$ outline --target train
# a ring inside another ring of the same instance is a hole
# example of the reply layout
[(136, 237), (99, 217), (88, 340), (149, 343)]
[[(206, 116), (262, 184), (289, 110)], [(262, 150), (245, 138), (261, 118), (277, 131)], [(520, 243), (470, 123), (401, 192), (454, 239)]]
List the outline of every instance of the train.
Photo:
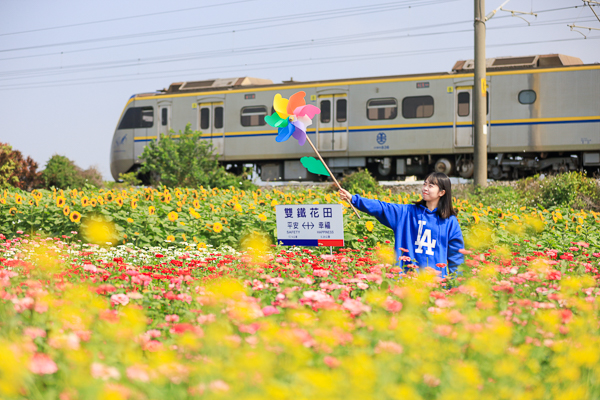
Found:
[[(118, 121), (112, 141), (110, 159), (111, 174), (116, 181), (120, 174), (137, 170), (141, 164), (139, 158), (148, 143), (184, 129), (187, 124), (202, 134), (202, 139), (211, 142), (220, 163), (236, 174), (251, 165), (263, 181), (318, 180), (302, 166), (299, 158), (314, 155), (309, 145), (300, 146), (294, 139), (280, 144), (275, 141), (277, 131), (266, 124), (264, 118), (273, 112), (272, 103), (276, 92), (286, 97), (301, 90), (305, 92), (307, 104), (317, 105), (321, 110), (307, 132), (334, 174), (340, 176), (361, 169), (369, 169), (379, 180), (401, 180), (409, 176), (420, 178), (433, 171), (443, 172), (450, 176), (471, 178), (474, 171), (473, 148), (473, 60), (459, 60), (449, 72), (301, 82), (292, 80), (275, 83), (267, 79), (247, 77), (178, 82), (160, 91), (136, 94), (129, 98)], [(600, 64), (583, 64), (579, 58), (558, 54), (487, 58), (486, 99), (487, 126), (488, 177), (495, 180), (514, 179), (534, 174), (582, 170), (595, 173), (600, 166)]]

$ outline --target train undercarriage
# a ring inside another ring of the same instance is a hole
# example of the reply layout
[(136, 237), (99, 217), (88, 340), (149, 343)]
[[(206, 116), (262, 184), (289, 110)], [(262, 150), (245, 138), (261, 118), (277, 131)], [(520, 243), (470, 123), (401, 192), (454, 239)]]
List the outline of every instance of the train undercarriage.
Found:
[[(423, 179), (430, 173), (435, 171), (444, 173), (449, 176), (470, 179), (474, 173), (474, 162), (472, 154), (454, 154), (450, 155), (430, 155), (387, 157), (368, 157), (330, 158), (325, 161), (337, 178), (361, 169), (367, 169), (379, 180), (404, 180), (410, 176), (414, 176), (418, 179)], [(495, 180), (513, 180), (530, 176), (540, 173), (551, 174), (581, 170), (587, 172), (588, 176), (592, 176), (600, 172), (600, 152), (543, 152), (539, 153), (525, 152), (523, 153), (506, 153), (488, 154), (488, 178)], [(305, 170), (298, 160), (277, 160), (260, 163), (242, 163), (238, 164), (224, 163), (228, 170), (235, 173), (243, 171), (243, 166), (254, 165), (258, 174), (263, 181), (323, 181), (325, 177), (314, 175)]]

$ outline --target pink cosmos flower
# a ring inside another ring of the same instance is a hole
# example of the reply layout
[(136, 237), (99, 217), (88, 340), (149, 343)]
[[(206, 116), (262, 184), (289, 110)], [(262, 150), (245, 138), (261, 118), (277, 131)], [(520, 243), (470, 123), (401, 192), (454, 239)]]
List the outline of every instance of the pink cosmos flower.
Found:
[(400, 354), (403, 352), (403, 348), (401, 345), (391, 341), (381, 341), (381, 339), (375, 348), (375, 353), (388, 352), (386, 353)]
[(359, 289), (366, 290), (369, 286), (369, 285), (363, 282), (359, 282), (358, 284), (357, 282), (357, 286)]
[(24, 329), (24, 334), (32, 339), (34, 339), (38, 337), (46, 337), (46, 332), (43, 328), (28, 327)]
[(125, 294), (116, 294), (111, 296), (111, 304), (114, 305), (127, 305), (129, 302), (129, 297)]
[(372, 309), (368, 306), (364, 304), (359, 300), (351, 299), (347, 299), (342, 303), (342, 308), (343, 308), (349, 311), (354, 316), (361, 314), (363, 312), (367, 312), (371, 310)]
[(330, 356), (325, 356), (323, 360), (326, 365), (331, 368), (336, 368), (340, 366), (341, 364), (341, 363), (337, 358)]
[(126, 374), (128, 378), (135, 381), (146, 382), (150, 382), (150, 374), (149, 374), (146, 366), (142, 365), (133, 365), (135, 366), (127, 367)]
[(180, 319), (178, 315), (174, 314), (170, 315), (166, 315), (165, 317), (165, 320), (168, 322), (175, 322), (175, 323), (179, 322)]
[(52, 374), (58, 371), (58, 368), (56, 364), (48, 355), (41, 353), (37, 353), (33, 355), (33, 356), (30, 362), (29, 368), (31, 372), (37, 374), (41, 375), (46, 374)]
[(120, 379), (120, 374), (115, 367), (110, 367), (100, 363), (94, 362), (91, 366), (91, 375), (96, 379), (101, 379), (105, 381), (109, 379)]
[(272, 306), (266, 306), (262, 308), (262, 313), (263, 311), (264, 316), (268, 316), (274, 314), (279, 314), (279, 310), (276, 307)]
[(330, 272), (327, 270), (314, 270), (313, 272), (313, 276), (316, 277), (325, 277), (329, 276)]

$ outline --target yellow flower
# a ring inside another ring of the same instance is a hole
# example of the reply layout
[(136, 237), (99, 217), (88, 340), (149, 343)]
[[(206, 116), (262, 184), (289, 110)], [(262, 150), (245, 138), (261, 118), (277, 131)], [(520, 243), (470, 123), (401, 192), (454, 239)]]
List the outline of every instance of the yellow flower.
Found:
[(127, 221), (128, 223), (132, 223), (135, 221), (131, 218), (128, 218)]
[(234, 210), (240, 212), (242, 212), (242, 206), (238, 203), (237, 202), (234, 206)]
[(156, 211), (155, 207), (153, 206), (149, 206), (148, 210), (149, 214), (150, 215), (154, 215)]
[(90, 201), (90, 205), (93, 207), (95, 207), (97, 205), (97, 201), (95, 199), (91, 199)]
[(87, 196), (83, 196), (81, 199), (81, 204), (84, 208), (85, 207), (89, 205), (89, 200)]
[(70, 216), (70, 219), (72, 222), (79, 223), (81, 219), (81, 215), (79, 212), (75, 211), (73, 211)]
[(15, 202), (18, 204), (22, 204), (22, 198), (19, 194), (15, 194)]
[(198, 242), (197, 248), (198, 250), (205, 249), (206, 247), (206, 243), (200, 242), (199, 244)]
[(137, 199), (133, 199), (131, 202), (131, 207), (132, 209), (136, 209), (137, 207)]
[(217, 222), (215, 224), (214, 222), (213, 228), (214, 232), (218, 233), (222, 231), (223, 227), (223, 225), (221, 223)]
[(168, 215), (168, 219), (172, 222), (173, 222), (178, 219), (178, 215), (175, 211), (171, 211)]
[(13, 207), (12, 206), (9, 210), (9, 214), (14, 215), (16, 215), (17, 212), (17, 208)]
[(117, 196), (116, 201), (119, 206), (122, 206), (124, 202), (122, 197), (118, 197)]
[(98, 196), (97, 200), (98, 202), (98, 204), (103, 205), (104, 203), (104, 198), (102, 196)]
[(193, 207), (196, 208), (200, 208), (200, 204), (198, 200), (194, 200), (193, 203)]
[(187, 242), (187, 238), (185, 234), (186, 233), (182, 233), (182, 237), (184, 242)]
[(64, 207), (66, 203), (66, 199), (64, 197), (60, 196), (56, 198), (56, 203), (57, 207), (62, 208)]
[(63, 214), (66, 216), (68, 216), (70, 212), (70, 209), (68, 205), (64, 207), (63, 210)]
[(260, 213), (262, 214), (258, 214), (260, 215), (258, 216), (260, 220), (264, 222), (265, 221), (267, 220), (267, 216), (263, 213)]
[(277, 200), (273, 199), (271, 203), (271, 206), (275, 206), (279, 204), (278, 203)]
[(169, 235), (166, 240), (172, 242), (176, 241), (175, 240), (175, 237), (173, 235)]
[(372, 221), (368, 221), (365, 223), (366, 229), (370, 232), (372, 232), (374, 228), (374, 225)]

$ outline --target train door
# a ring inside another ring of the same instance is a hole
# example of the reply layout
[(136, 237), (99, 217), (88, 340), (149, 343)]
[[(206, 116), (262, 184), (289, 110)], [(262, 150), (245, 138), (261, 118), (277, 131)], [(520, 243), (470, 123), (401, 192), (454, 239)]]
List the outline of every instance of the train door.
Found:
[(158, 135), (157, 140), (160, 140), (160, 135), (168, 135), (170, 131), (171, 127), (171, 102), (167, 102), (163, 103), (158, 103)]
[(141, 107), (134, 107), (129, 109), (125, 117), (129, 121), (131, 118), (134, 138), (134, 159), (138, 160), (148, 142), (155, 139), (156, 128), (154, 128), (155, 118), (154, 107), (150, 106), (145, 106)]
[(224, 101), (219, 101), (217, 102), (206, 102), (198, 103), (199, 115), (199, 121), (198, 126), (203, 135), (202, 136), (203, 139), (211, 142), (216, 154), (224, 155)]
[[(473, 86), (457, 86), (455, 89), (455, 97), (454, 95), (455, 104), (454, 143), (455, 147), (473, 147), (474, 143), (473, 109), (473, 98), (472, 94)], [(489, 92), (486, 92), (486, 118), (487, 122), (486, 126), (487, 132), (488, 146), (490, 142), (490, 113)]]
[(348, 118), (347, 114), (348, 106), (348, 96), (344, 93), (319, 95), (318, 101), (321, 112), (318, 117), (317, 128), (317, 139), (319, 149), (325, 151), (346, 151), (348, 147)]

